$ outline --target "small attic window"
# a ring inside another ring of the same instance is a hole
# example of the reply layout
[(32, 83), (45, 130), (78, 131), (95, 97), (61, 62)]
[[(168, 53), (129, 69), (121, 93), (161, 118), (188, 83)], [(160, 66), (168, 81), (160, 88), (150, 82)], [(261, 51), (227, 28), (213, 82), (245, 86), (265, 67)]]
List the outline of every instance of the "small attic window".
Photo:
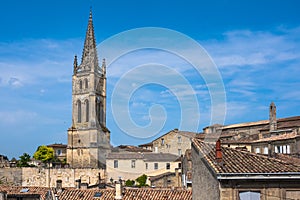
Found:
[(20, 190), (21, 193), (25, 193), (29, 192), (29, 189), (28, 188), (24, 188)]
[(100, 192), (96, 192), (94, 195), (94, 197), (101, 197), (102, 195), (102, 193)]

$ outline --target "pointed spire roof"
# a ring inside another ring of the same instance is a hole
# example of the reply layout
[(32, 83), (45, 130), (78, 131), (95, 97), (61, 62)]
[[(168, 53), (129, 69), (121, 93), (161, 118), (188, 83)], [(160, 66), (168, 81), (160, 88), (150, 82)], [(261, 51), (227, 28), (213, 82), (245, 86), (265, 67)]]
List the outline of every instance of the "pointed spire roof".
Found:
[(87, 30), (86, 33), (84, 46), (81, 63), (79, 67), (78, 66), (78, 70), (83, 71), (90, 70), (94, 71), (98, 71), (99, 66), (98, 61), (97, 51), (96, 46), (96, 42), (94, 32), (93, 20), (92, 15), (92, 10), (90, 10), (90, 12)]

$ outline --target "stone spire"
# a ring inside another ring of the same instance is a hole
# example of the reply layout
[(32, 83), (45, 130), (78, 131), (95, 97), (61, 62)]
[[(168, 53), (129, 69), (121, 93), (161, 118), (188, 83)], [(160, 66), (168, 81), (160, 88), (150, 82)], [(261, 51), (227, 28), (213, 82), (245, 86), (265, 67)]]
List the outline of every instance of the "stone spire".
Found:
[(90, 10), (90, 12), (87, 30), (86, 33), (84, 46), (81, 63), (79, 67), (78, 66), (78, 71), (98, 71), (99, 66), (98, 61), (96, 45), (96, 41), (95, 39), (93, 22), (92, 15), (92, 10)]

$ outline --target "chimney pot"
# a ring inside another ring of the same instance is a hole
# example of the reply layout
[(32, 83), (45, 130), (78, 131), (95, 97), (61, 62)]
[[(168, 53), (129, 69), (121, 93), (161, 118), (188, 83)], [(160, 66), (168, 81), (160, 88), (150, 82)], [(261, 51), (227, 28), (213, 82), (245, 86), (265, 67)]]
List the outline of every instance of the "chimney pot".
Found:
[(220, 138), (216, 143), (216, 158), (217, 162), (221, 162), (222, 160), (222, 154), (221, 147), (221, 143)]

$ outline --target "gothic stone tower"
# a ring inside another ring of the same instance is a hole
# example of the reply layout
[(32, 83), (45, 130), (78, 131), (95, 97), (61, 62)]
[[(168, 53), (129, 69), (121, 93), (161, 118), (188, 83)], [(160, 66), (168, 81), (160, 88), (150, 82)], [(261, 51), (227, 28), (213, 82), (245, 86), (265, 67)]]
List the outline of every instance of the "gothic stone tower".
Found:
[(80, 66), (78, 65), (76, 55), (74, 61), (74, 70), (72, 80), (72, 125), (68, 130), (67, 162), (69, 163), (72, 168), (105, 168), (105, 158), (110, 149), (110, 133), (106, 126), (106, 67), (104, 59), (101, 68), (99, 67), (93, 23), (92, 12), (90, 13), (83, 52)]

